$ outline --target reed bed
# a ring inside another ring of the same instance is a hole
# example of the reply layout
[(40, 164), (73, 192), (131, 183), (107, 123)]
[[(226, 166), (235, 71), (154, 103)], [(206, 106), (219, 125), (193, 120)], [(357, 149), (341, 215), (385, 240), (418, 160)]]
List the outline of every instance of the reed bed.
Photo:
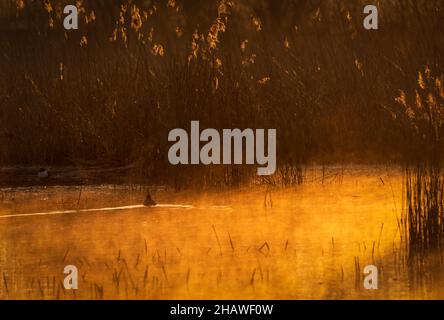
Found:
[(406, 235), (408, 240), (409, 248), (412, 253), (424, 253), (431, 250), (443, 249), (444, 237), (444, 176), (442, 168), (430, 167), (421, 165), (413, 169), (406, 169), (406, 201), (407, 203), (404, 221)]
[(173, 128), (188, 128), (191, 120), (200, 120), (202, 126), (216, 128), (276, 128), (278, 133), (278, 164), (284, 176), (282, 184), (297, 184), (302, 181), (297, 169), (307, 163), (317, 163), (402, 161), (413, 156), (405, 133), (408, 124), (400, 115), (394, 98), (401, 88), (410, 93), (419, 71), (427, 65), (438, 74), (442, 73), (443, 29), (434, 27), (442, 20), (442, 4), (439, 0), (432, 6), (426, 1), (388, 1), (380, 4), (381, 30), (369, 32), (362, 27), (364, 1), (256, 1), (128, 1), (78, 1), (81, 19), (79, 31), (63, 31), (61, 9), (66, 1), (23, 1), (4, 2), (0, 18), (1, 58), (0, 101), (4, 107), (0, 112), (1, 129), (0, 134), (0, 164), (94, 165), (117, 166), (135, 165), (139, 176), (152, 182), (173, 184), (180, 189), (193, 185), (213, 184), (238, 185), (251, 179), (253, 170), (233, 167), (215, 169), (201, 166), (174, 168), (167, 163), (168, 133)]

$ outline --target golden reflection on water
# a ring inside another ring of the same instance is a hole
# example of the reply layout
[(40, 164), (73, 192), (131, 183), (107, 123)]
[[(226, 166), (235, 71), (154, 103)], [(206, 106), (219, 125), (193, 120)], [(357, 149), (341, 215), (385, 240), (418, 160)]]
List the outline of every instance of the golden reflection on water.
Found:
[[(245, 299), (367, 299), (442, 298), (443, 280), (440, 256), (429, 267), (418, 271), (407, 264), (404, 258), (397, 221), (402, 209), (402, 173), (399, 169), (369, 168), (353, 168), (348, 170), (332, 169), (330, 176), (308, 171), (305, 185), (284, 189), (274, 189), (271, 194), (273, 206), (264, 206), (265, 186), (227, 192), (177, 193), (159, 190), (154, 194), (161, 206), (156, 208), (144, 208), (139, 206), (146, 194), (137, 188), (108, 186), (86, 187), (60, 187), (4, 190), (0, 205), (0, 297), (12, 299), (25, 298), (40, 299)], [(79, 290), (67, 291), (63, 289), (63, 267), (74, 264), (79, 269)], [(379, 290), (365, 290), (363, 286), (363, 269), (368, 263), (379, 267)], [(29, 216), (23, 214), (55, 212), (59, 214)]]

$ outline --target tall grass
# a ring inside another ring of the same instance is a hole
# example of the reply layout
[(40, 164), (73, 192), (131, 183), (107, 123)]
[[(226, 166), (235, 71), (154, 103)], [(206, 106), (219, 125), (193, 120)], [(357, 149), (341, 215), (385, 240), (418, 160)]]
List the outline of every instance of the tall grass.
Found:
[(444, 173), (442, 169), (428, 166), (421, 165), (413, 169), (406, 169), (406, 192), (407, 206), (406, 219), (409, 247), (412, 253), (422, 253), (438, 249), (443, 249), (444, 239)]
[(205, 168), (201, 167), (173, 167), (168, 164), (168, 132), (176, 127), (188, 128), (191, 120), (200, 120), (202, 127), (225, 128), (276, 128), (278, 133), (278, 164), (288, 176), (284, 184), (301, 182), (297, 169), (306, 162), (397, 161), (412, 157), (406, 123), (398, 117), (393, 96), (400, 88), (411, 89), (420, 68), (427, 64), (437, 71), (441, 70), (444, 45), (442, 28), (435, 28), (442, 20), (442, 2), (431, 6), (425, 1), (388, 1), (380, 4), (381, 29), (375, 32), (365, 31), (362, 26), (364, 1), (258, 1), (115, 1), (79, 1), (81, 22), (79, 31), (63, 31), (61, 9), (66, 1), (48, 0), (44, 1), (11, 1), (0, 22), (1, 47), (0, 52), (0, 123), (0, 164), (98, 165), (107, 166), (136, 164), (141, 177), (159, 183), (170, 183), (182, 188), (196, 178), (200, 185), (206, 183), (237, 185), (248, 179), (254, 171), (240, 167)]
[(416, 165), (407, 167), (405, 176), (406, 210), (403, 224), (410, 253), (423, 255), (428, 252), (438, 249), (443, 249), (444, 237), (444, 191), (443, 142), (442, 138), (444, 133), (444, 89), (443, 85), (444, 75), (433, 72), (428, 65), (423, 70), (419, 71), (416, 83), (416, 88), (410, 92), (400, 91), (400, 95), (395, 100), (401, 105), (403, 114), (400, 114), (400, 120), (406, 124), (406, 133), (409, 137), (410, 158), (415, 160)]

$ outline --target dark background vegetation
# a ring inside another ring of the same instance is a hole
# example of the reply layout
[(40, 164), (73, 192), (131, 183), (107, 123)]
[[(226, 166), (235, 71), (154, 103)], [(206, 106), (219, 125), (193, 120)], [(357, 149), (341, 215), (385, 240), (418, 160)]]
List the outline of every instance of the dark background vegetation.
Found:
[[(0, 164), (5, 165), (83, 165), (122, 166), (134, 164), (141, 176), (158, 181), (194, 174), (201, 169), (192, 167), (180, 171), (168, 164), (168, 131), (179, 126), (188, 130), (191, 120), (201, 120), (201, 127), (226, 128), (278, 128), (278, 164), (281, 169), (309, 163), (401, 163), (415, 161), (441, 151), (442, 111), (443, 96), (435, 80), (429, 88), (436, 99), (434, 123), (429, 116), (426, 125), (415, 108), (415, 95), (418, 90), (418, 73), (431, 69), (429, 79), (442, 79), (444, 40), (444, 1), (418, 0), (380, 1), (310, 0), (160, 1), (77, 1), (81, 23), (78, 31), (64, 31), (62, 9), (69, 1), (25, 1), (0, 1)], [(377, 32), (363, 29), (363, 7), (368, 4), (378, 4), (380, 28)], [(221, 172), (221, 184), (236, 180), (237, 170), (224, 168)], [(403, 90), (408, 100), (404, 105), (395, 100)], [(219, 172), (211, 172), (208, 179), (215, 182)]]

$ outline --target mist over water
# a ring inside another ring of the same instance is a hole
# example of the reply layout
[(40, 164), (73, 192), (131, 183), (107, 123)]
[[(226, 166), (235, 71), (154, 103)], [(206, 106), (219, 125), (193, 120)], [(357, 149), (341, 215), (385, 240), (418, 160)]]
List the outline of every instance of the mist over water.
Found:
[[(158, 206), (151, 208), (143, 207), (144, 189), (127, 186), (84, 186), (79, 200), (79, 186), (28, 189), (8, 194), (0, 204), (0, 269), (5, 279), (0, 286), (2, 298), (54, 298), (58, 299), (77, 298), (144, 298), (187, 299), (191, 298), (292, 299), (320, 298), (333, 299), (363, 298), (367, 299), (442, 298), (439, 288), (442, 283), (441, 257), (432, 256), (429, 270), (416, 270), (407, 264), (397, 222), (403, 208), (402, 191), (403, 176), (400, 168), (364, 167), (351, 167), (345, 169), (329, 168), (325, 171), (306, 169), (306, 184), (292, 188), (271, 190), (271, 199), (265, 197), (266, 189), (262, 186), (227, 191), (187, 192), (176, 193), (160, 189), (154, 193)], [(79, 271), (79, 288), (74, 295), (62, 289), (63, 267), (69, 264), (76, 265)], [(379, 290), (364, 290), (362, 269), (371, 263), (379, 267)]]

